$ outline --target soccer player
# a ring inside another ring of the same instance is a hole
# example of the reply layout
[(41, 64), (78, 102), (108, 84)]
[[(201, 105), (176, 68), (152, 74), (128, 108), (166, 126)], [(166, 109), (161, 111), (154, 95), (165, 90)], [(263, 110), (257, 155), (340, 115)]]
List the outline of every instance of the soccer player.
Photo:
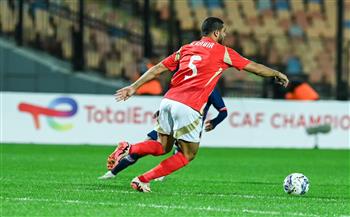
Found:
[[(203, 124), (205, 124), (205, 131), (211, 131), (227, 117), (227, 109), (221, 96), (218, 90), (217, 91), (216, 87), (209, 97), (208, 102), (204, 108), (203, 119)], [(107, 159), (107, 166), (108, 172), (98, 179), (109, 179), (113, 178), (120, 172), (136, 162), (141, 156), (135, 155), (137, 154), (132, 155), (128, 155), (115, 164), (115, 155), (119, 149), (116, 149)], [(219, 113), (214, 119), (205, 121), (208, 111), (212, 104)], [(153, 140), (157, 141), (158, 137), (157, 131), (153, 130), (147, 134), (148, 140)], [(162, 181), (165, 177), (160, 177), (156, 180)], [(175, 155), (178, 151), (176, 148)]]
[(223, 71), (230, 67), (234, 67), (240, 70), (244, 70), (265, 77), (272, 77), (276, 78), (278, 83), (286, 87), (289, 83), (287, 76), (278, 71), (249, 60), (241, 56), (232, 49), (222, 45), (223, 40), (226, 34), (226, 29), (224, 23), (221, 19), (214, 17), (209, 17), (204, 20), (201, 29), (203, 37), (199, 40), (183, 46), (177, 51), (156, 65), (151, 68), (132, 84), (116, 91), (115, 97), (117, 102), (128, 99), (135, 94), (136, 90), (146, 82), (167, 71), (173, 71), (178, 68), (172, 78), (170, 88), (160, 103), (158, 122), (155, 129), (158, 133), (158, 141), (149, 140), (140, 142), (132, 145), (126, 142), (120, 142), (116, 154), (116, 162), (118, 162), (126, 156), (135, 154), (139, 156), (151, 155), (156, 156), (163, 155), (171, 151), (175, 138), (181, 151), (180, 151), (166, 159), (154, 168), (135, 178), (131, 182), (132, 188), (141, 192), (151, 192), (150, 181), (160, 177), (168, 175), (185, 166), (194, 159), (199, 147), (203, 110), (211, 93)]

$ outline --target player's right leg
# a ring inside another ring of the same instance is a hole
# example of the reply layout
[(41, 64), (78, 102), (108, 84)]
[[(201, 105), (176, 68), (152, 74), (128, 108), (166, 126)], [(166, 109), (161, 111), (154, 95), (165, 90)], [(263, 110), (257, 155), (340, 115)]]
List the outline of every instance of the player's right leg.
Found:
[(198, 151), (199, 147), (199, 143), (196, 143), (184, 141), (182, 140), (178, 140), (178, 143), (180, 150), (188, 161), (192, 161), (195, 157)]
[[(146, 184), (153, 180), (154, 180), (160, 177), (166, 176), (180, 169), (185, 166), (191, 161), (195, 158), (197, 152), (199, 147), (199, 143), (193, 142), (188, 142), (180, 140), (179, 143), (181, 150), (179, 151), (175, 154), (168, 158), (164, 160), (157, 166), (151, 170), (137, 177), (137, 180), (143, 184)], [(134, 189), (141, 191), (143, 191), (142, 189), (136, 188), (140, 186), (137, 186), (137, 184), (135, 188), (134, 179), (131, 184)]]
[(166, 101), (171, 105), (171, 109), (172, 113), (169, 120), (174, 122), (173, 126), (174, 136), (180, 143), (181, 150), (174, 155), (168, 158), (163, 161), (153, 169), (145, 173), (133, 180), (131, 184), (134, 189), (145, 192), (149, 192), (148, 191), (143, 191), (142, 186), (149, 186), (148, 183), (153, 180), (162, 176), (166, 176), (179, 169), (185, 166), (192, 160), (193, 160), (198, 150), (200, 138), (201, 127), (200, 123), (201, 123), (202, 116), (198, 112), (187, 106), (181, 103), (170, 100)]
[[(162, 145), (165, 152), (166, 153), (170, 152), (172, 149), (174, 142), (173, 136), (160, 133), (158, 133), (158, 140)], [(143, 192), (149, 192), (151, 191), (149, 182), (145, 182), (144, 180), (140, 180), (139, 177), (135, 177), (131, 182), (131, 187), (138, 191)], [(168, 174), (161, 175), (163, 174), (158, 173), (154, 174), (159, 178), (159, 177), (167, 175)]]
[[(175, 140), (174, 143), (175, 149), (174, 147), (173, 155), (174, 155), (178, 152), (182, 150), (179, 148), (179, 145), (178, 140)], [(167, 179), (165, 178), (168, 176), (162, 176), (160, 177), (153, 180), (155, 181), (162, 182)]]

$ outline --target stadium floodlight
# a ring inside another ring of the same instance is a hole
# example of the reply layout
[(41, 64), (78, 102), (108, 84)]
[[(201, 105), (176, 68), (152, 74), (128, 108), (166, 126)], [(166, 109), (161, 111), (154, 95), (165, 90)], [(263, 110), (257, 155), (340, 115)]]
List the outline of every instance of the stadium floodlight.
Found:
[(314, 135), (315, 143), (314, 148), (316, 149), (318, 148), (319, 138), (318, 140), (318, 135), (322, 133), (322, 134), (326, 134), (330, 132), (331, 132), (331, 125), (329, 124), (322, 124), (324, 125), (319, 125), (305, 128), (308, 135)]

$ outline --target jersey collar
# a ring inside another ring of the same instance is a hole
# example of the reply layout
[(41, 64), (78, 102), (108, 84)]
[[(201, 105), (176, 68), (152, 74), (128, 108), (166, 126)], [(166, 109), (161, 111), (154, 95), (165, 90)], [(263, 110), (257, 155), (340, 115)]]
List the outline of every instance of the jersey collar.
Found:
[(207, 41), (216, 43), (216, 41), (209, 37), (205, 36), (204, 35), (201, 39), (201, 41)]

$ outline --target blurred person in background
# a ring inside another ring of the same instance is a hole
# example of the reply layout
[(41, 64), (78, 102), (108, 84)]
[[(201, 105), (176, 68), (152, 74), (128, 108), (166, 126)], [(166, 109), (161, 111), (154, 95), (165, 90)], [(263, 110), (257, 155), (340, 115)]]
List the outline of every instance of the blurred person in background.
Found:
[(291, 24), (288, 30), (288, 32), (289, 36), (298, 38), (302, 38), (304, 36), (304, 32), (301, 26), (297, 23), (296, 19), (297, 18), (293, 15), (291, 19)]
[[(155, 78), (151, 80), (142, 85), (136, 92), (137, 95), (160, 95), (163, 93), (163, 89), (160, 82), (158, 78)], [(154, 56), (149, 59), (150, 60), (146, 59), (140, 64), (140, 76), (141, 76), (148, 70), (157, 64), (158, 60), (159, 59), (155, 56)]]
[(315, 100), (319, 100), (319, 96), (317, 92), (306, 82), (305, 81), (301, 81), (295, 80), (296, 81), (291, 81), (288, 89), (290, 90), (285, 94), (285, 99), (290, 100), (309, 100), (313, 101)]
[(294, 50), (292, 50), (290, 54), (287, 56), (286, 63), (286, 68), (285, 70), (288, 75), (298, 75), (302, 74), (303, 69), (302, 68), (302, 64), (298, 56), (296, 55)]

